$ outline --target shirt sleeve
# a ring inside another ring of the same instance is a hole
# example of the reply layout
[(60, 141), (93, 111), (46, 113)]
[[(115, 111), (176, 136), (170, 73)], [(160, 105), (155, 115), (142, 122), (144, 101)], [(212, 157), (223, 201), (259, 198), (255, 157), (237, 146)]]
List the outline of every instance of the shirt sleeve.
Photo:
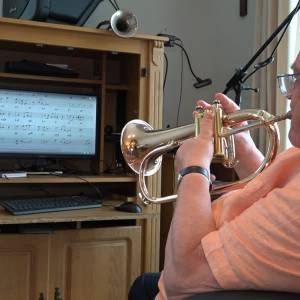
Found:
[(201, 242), (207, 260), (213, 274), (220, 286), (225, 289), (262, 289), (300, 292), (300, 241), (299, 237), (300, 227), (300, 200), (298, 196), (300, 192), (299, 184), (286, 188), (277, 188), (273, 190), (260, 200), (255, 203), (238, 216), (229, 222), (225, 222), (218, 230), (210, 233), (203, 238)]

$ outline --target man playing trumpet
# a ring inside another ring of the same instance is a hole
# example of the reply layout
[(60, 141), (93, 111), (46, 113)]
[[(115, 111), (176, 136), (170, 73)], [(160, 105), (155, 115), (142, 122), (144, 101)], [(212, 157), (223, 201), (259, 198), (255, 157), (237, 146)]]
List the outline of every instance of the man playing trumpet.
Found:
[[(192, 295), (207, 292), (225, 290), (262, 290), (300, 292), (300, 123), (300, 52), (292, 66), (293, 74), (289, 74), (278, 76), (280, 91), (290, 100), (291, 116), (291, 126), (289, 132), (289, 138), (293, 146), (279, 155), (271, 165), (243, 188), (227, 193), (212, 203), (209, 190), (210, 184), (209, 169), (214, 154), (213, 137), (214, 116), (210, 110), (210, 105), (201, 100), (196, 104), (202, 106), (207, 112), (201, 122), (201, 131), (199, 137), (186, 140), (178, 149), (175, 159), (175, 168), (182, 176), (178, 186), (176, 206), (166, 245), (164, 269), (159, 278), (159, 293), (156, 287), (158, 275), (148, 274), (136, 281), (130, 295), (132, 300), (141, 282), (150, 282), (138, 299), (164, 299), (183, 299)], [(263, 160), (263, 156), (256, 147), (249, 133), (245, 131), (235, 135), (236, 156), (239, 162), (235, 169), (239, 177), (243, 178), (254, 172)], [(221, 104), (225, 113), (232, 113), (240, 108), (226, 96), (219, 93), (215, 97)]]

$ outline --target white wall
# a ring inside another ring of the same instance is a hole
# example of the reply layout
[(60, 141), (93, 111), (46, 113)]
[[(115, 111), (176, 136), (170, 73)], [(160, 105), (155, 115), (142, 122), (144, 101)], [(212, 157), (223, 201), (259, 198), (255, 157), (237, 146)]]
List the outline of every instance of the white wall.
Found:
[[(239, 0), (187, 0), (183, 1), (177, 0), (117, 0), (121, 8), (128, 9), (134, 12), (139, 20), (139, 32), (154, 34), (162, 32), (176, 35), (182, 39), (190, 57), (194, 71), (202, 78), (210, 77), (213, 81), (213, 85), (200, 89), (196, 89), (192, 86), (195, 81), (189, 71), (186, 61), (184, 61), (183, 86), (183, 93), (179, 119), (179, 124), (192, 123), (192, 113), (196, 99), (201, 98), (211, 102), (215, 92), (224, 90), (227, 82), (233, 74), (235, 69), (245, 65), (253, 55), (255, 8), (255, 0), (248, 0), (248, 16), (241, 18), (239, 14)], [(181, 54), (178, 47), (166, 48), (166, 52), (169, 59), (169, 69), (164, 97), (164, 127), (169, 125), (173, 128), (176, 124), (176, 116), (179, 103), (180, 90)], [(107, 0), (101, 3), (85, 25), (95, 27), (101, 20), (109, 18), (114, 11)], [(247, 98), (249, 98), (249, 92), (245, 92), (242, 107), (248, 107)]]
[[(254, 41), (255, 0), (248, 0), (248, 16), (241, 18), (239, 14), (239, 0), (150, 0), (117, 0), (121, 8), (133, 11), (139, 20), (139, 32), (144, 33), (156, 34), (162, 32), (172, 34), (181, 38), (190, 57), (194, 71), (202, 78), (210, 77), (213, 81), (213, 85), (200, 89), (196, 89), (192, 86), (195, 81), (188, 69), (188, 65), (184, 59), (183, 86), (182, 102), (179, 117), (179, 124), (192, 123), (192, 113), (196, 99), (202, 98), (211, 103), (215, 92), (224, 90), (226, 82), (231, 78), (235, 69), (245, 65), (254, 53), (253, 45)], [(179, 103), (180, 89), (181, 53), (179, 48), (165, 48), (169, 61), (169, 69), (164, 97), (164, 128), (168, 125), (172, 127), (176, 126), (176, 116)], [(108, 0), (106, 0), (97, 7), (85, 25), (91, 27), (96, 27), (99, 22), (110, 18), (114, 11)], [(250, 94), (245, 91), (242, 106), (248, 108), (247, 98)]]

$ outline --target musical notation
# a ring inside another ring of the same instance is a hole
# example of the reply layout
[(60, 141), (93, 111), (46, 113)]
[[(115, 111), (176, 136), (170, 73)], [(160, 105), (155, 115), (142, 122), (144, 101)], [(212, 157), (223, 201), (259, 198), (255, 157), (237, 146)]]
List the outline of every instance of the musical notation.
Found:
[(26, 146), (31, 151), (39, 151), (43, 152), (56, 151), (61, 147), (62, 151), (78, 151), (78, 147), (85, 153), (94, 151), (95, 147), (96, 127), (96, 109), (97, 101), (96, 97), (84, 95), (61, 94), (8, 90), (0, 90), (0, 144), (5, 145), (9, 148), (22, 145)]

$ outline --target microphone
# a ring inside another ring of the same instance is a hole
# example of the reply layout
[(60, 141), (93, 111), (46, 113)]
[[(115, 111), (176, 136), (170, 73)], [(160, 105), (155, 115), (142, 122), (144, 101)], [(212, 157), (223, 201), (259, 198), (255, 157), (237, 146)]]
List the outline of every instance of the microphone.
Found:
[(210, 78), (204, 79), (202, 79), (198, 77), (196, 79), (197, 81), (193, 86), (198, 89), (198, 88), (202, 88), (211, 84), (212, 84), (212, 80)]

